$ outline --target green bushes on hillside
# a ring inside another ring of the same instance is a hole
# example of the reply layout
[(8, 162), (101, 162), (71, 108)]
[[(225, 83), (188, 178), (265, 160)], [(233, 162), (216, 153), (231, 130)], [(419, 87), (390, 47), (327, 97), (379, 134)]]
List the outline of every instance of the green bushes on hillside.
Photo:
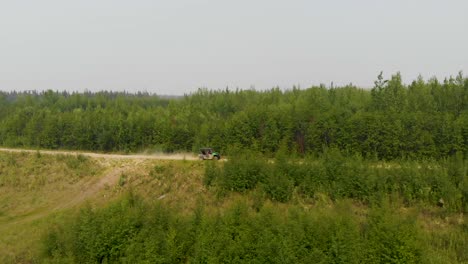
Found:
[(182, 215), (161, 204), (149, 205), (131, 195), (103, 209), (83, 209), (75, 216), (64, 222), (55, 223), (44, 238), (44, 260), (49, 262), (92, 263), (179, 263), (183, 262), (208, 263), (357, 263), (368, 262), (383, 263), (423, 263), (423, 253), (430, 249), (424, 248), (425, 243), (411, 216), (396, 216), (397, 212), (389, 207), (371, 209), (370, 216), (366, 219), (360, 219), (349, 210), (349, 204), (339, 204), (333, 209), (320, 209), (309, 211), (294, 206), (286, 211), (274, 206), (266, 205), (256, 212), (251, 209), (247, 203), (240, 201), (226, 209), (221, 209), (216, 213), (207, 213), (201, 206), (190, 215)]
[(452, 212), (468, 212), (466, 183), (468, 178), (468, 161), (462, 159), (461, 155), (438, 162), (434, 161), (422, 161), (418, 162), (405, 160), (396, 163), (382, 163), (363, 159), (356, 155), (345, 156), (338, 149), (332, 148), (317, 158), (309, 158), (298, 160), (287, 160), (280, 157), (273, 160), (267, 160), (253, 154), (233, 156), (223, 165), (208, 164), (204, 178), (209, 179), (210, 185), (216, 185), (220, 188), (229, 191), (245, 191), (260, 188), (270, 199), (286, 203), (292, 196), (294, 188), (301, 195), (312, 198), (317, 194), (321, 193), (326, 195), (333, 200), (349, 198), (368, 203), (388, 196), (395, 195), (408, 205), (425, 204), (433, 206), (441, 206)]

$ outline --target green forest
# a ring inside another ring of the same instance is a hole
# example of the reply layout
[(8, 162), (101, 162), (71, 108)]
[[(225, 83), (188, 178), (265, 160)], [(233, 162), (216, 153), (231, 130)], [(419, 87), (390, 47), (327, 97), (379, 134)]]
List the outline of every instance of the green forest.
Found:
[[(305, 89), (296, 87), (286, 90), (275, 88), (263, 91), (231, 89), (217, 90), (202, 89), (183, 96), (170, 98), (147, 93), (105, 92), (0, 92), (0, 146), (23, 149), (39, 149), (36, 153), (0, 153), (0, 201), (11, 202), (27, 195), (46, 196), (58, 192), (56, 200), (66, 202), (67, 195), (78, 196), (86, 192), (81, 189), (96, 187), (106, 177), (115, 178), (114, 185), (102, 185), (87, 201), (72, 207), (49, 206), (53, 212), (27, 224), (27, 212), (22, 216), (10, 216), (9, 212), (16, 212), (13, 205), (0, 207), (0, 223), (9, 223), (12, 229), (0, 226), (0, 233), (15, 238), (22, 221), (27, 230), (42, 230), (31, 243), (33, 250), (17, 248), (19, 255), (4, 259), (12, 263), (364, 263), (468, 263), (468, 78), (461, 73), (443, 80), (419, 78), (405, 85), (399, 72), (385, 79), (381, 72), (372, 89), (363, 89), (350, 84), (343, 87), (316, 86)], [(220, 161), (138, 159), (132, 160), (87, 157), (83, 152), (76, 156), (41, 154), (41, 149), (76, 150), (119, 153), (160, 152), (196, 152), (201, 147), (212, 147), (228, 158)]]
[(288, 90), (276, 88), (265, 91), (243, 90), (214, 90), (200, 89), (196, 92), (179, 98), (167, 99), (149, 93), (99, 92), (74, 93), (49, 91), (41, 92), (0, 92), (0, 145), (11, 147), (82, 150), (126, 153), (150, 150), (169, 152), (180, 151), (196, 151), (199, 147), (210, 146), (227, 155), (244, 148), (272, 156), (283, 145), (287, 146), (289, 153), (297, 156), (316, 155), (331, 147), (339, 149), (343, 152), (381, 160), (389, 160), (401, 158), (441, 158), (468, 151), (468, 79), (461, 74), (440, 81), (435, 78), (425, 80), (421, 77), (407, 85), (402, 82), (401, 74), (397, 73), (386, 80), (380, 73), (372, 89), (364, 89), (351, 85), (340, 87), (327, 87), (323, 85), (306, 89), (293, 88)]

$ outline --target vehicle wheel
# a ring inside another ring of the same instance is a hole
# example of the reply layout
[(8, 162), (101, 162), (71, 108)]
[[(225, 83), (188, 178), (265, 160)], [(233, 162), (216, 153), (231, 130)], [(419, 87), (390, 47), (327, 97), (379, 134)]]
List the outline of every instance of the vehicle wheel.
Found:
[(219, 160), (220, 158), (220, 156), (214, 156), (215, 161), (216, 160)]

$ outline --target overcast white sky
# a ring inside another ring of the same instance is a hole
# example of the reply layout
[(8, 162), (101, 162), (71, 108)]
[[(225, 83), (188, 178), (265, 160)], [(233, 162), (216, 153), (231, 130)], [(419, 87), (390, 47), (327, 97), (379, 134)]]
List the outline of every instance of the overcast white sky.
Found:
[(387, 76), (400, 70), (406, 82), (422, 74), (425, 78), (455, 75), (461, 70), (468, 75), (468, 1), (464, 0), (307, 0), (235, 0), (176, 0), (170, 1), (130, 0), (18, 0), (12, 1), (0, 0), (0, 90), (42, 90), (47, 89), (76, 91), (91, 90), (146, 91), (161, 94), (184, 94), (205, 86), (210, 89), (245, 88), (268, 89), (277, 85), (283, 88), (299, 85), (303, 88), (322, 83), (340, 85), (350, 83), (370, 88), (382, 69)]

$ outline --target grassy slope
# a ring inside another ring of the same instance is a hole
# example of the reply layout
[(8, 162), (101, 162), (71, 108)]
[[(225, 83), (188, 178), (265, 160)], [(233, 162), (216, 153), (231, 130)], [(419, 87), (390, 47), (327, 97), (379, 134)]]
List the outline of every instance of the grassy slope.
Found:
[(48, 226), (48, 220), (76, 210), (86, 204), (94, 206), (101, 206), (118, 197), (127, 190), (131, 188), (149, 200), (163, 200), (172, 205), (177, 205), (182, 211), (189, 210), (194, 207), (200, 195), (207, 195), (206, 189), (202, 185), (203, 163), (190, 161), (142, 160), (132, 160), (99, 158), (95, 159), (83, 156), (49, 155), (39, 153), (0, 153), (0, 263), (11, 262), (28, 262), (40, 253), (39, 240)]
[(15, 261), (30, 259), (37, 251), (37, 242), (46, 223), (44, 220), (67, 199), (78, 192), (78, 185), (90, 180), (100, 172), (100, 167), (96, 162), (81, 158), (73, 157), (18, 153), (14, 154), (6, 153), (0, 153), (0, 257), (0, 263), (15, 257)]
[[(0, 263), (9, 263), (28, 262), (40, 254), (41, 248), (39, 241), (53, 219), (63, 217), (87, 204), (94, 206), (104, 206), (130, 189), (150, 202), (154, 200), (162, 201), (182, 213), (192, 211), (200, 200), (204, 202), (206, 208), (212, 211), (221, 210), (240, 200), (244, 200), (253, 205), (264, 199), (258, 190), (243, 195), (234, 193), (220, 194), (215, 188), (208, 190), (203, 186), (202, 181), (205, 163), (198, 161), (138, 160), (129, 160), (100, 158), (96, 159), (80, 156), (48, 155), (37, 153), (0, 153)], [(422, 210), (414, 208), (402, 208), (402, 213), (419, 213), (418, 221), (429, 237), (437, 234), (435, 241), (444, 235), (451, 236), (464, 224), (464, 215), (445, 215), (437, 208)], [(326, 209), (335, 206), (330, 200), (319, 195), (316, 200), (305, 200), (295, 194), (290, 204), (274, 204), (285, 210), (292, 204), (314, 209), (319, 208)], [(352, 209), (359, 217), (366, 218), (367, 207), (350, 201), (354, 205)], [(444, 243), (442, 238), (439, 243)]]

